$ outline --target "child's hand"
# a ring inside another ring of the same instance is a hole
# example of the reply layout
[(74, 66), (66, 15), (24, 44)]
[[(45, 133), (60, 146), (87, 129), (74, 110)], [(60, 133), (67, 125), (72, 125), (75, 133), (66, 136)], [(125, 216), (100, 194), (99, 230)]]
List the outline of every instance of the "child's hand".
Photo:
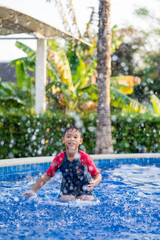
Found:
[(35, 191), (31, 190), (29, 190), (25, 192), (21, 195), (30, 197), (33, 196), (35, 193)]
[(95, 181), (96, 180), (91, 179), (91, 180), (88, 186), (88, 190), (94, 190), (92, 189), (96, 186)]

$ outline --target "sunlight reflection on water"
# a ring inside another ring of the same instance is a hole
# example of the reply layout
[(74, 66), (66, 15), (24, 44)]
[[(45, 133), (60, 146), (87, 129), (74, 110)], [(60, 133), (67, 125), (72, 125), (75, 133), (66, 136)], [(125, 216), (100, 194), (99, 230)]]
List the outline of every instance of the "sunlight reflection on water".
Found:
[(40, 176), (27, 176), (22, 179), (10, 181), (1, 181), (0, 189), (1, 193), (0, 200), (0, 224), (1, 232), (0, 239), (16, 239), (76, 239), (160, 239), (160, 203), (159, 199), (160, 193), (160, 169), (155, 166), (122, 165), (115, 168), (109, 169), (101, 169), (103, 178), (101, 183), (95, 189), (96, 200), (92, 201), (86, 201), (84, 202), (79, 200), (66, 202), (61, 202), (58, 198), (61, 180), (61, 174), (59, 173), (44, 186), (33, 196), (29, 198), (22, 197), (22, 193), (33, 185)]

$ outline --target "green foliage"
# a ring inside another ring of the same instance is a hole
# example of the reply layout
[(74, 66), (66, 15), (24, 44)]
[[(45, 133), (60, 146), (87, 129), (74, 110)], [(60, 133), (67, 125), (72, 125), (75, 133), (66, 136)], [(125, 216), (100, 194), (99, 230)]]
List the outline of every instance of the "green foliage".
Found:
[(34, 112), (33, 108), (32, 108), (34, 105), (34, 99), (31, 93), (31, 90), (26, 87), (21, 88), (17, 87), (14, 83), (9, 83), (11, 82), (5, 83), (0, 81), (0, 113), (4, 114), (9, 113), (16, 113), (20, 112), (25, 113), (30, 112)]
[(117, 116), (112, 115), (112, 130), (113, 138), (115, 153), (136, 153), (138, 147), (142, 147), (146, 148), (147, 152), (150, 153), (155, 153), (160, 152), (160, 144), (159, 140), (160, 134), (160, 118), (148, 116), (148, 115), (127, 114), (129, 115)]
[(48, 109), (53, 109), (53, 111), (58, 110), (62, 110), (67, 113), (72, 112), (76, 110), (80, 110), (83, 104), (87, 103), (89, 101), (95, 101), (95, 85), (91, 83), (91, 78), (95, 69), (95, 58), (86, 61), (85, 56), (81, 57), (81, 51), (83, 52), (82, 48), (77, 45), (73, 47), (73, 43), (69, 40), (66, 45), (66, 50), (61, 48), (57, 41), (50, 40), (48, 43), (49, 48), (48, 61), (48, 70), (49, 82), (46, 88), (47, 91)]
[[(96, 56), (96, 39), (92, 38), (92, 43), (93, 47), (86, 47), (82, 44), (73, 44), (73, 41), (67, 41), (65, 48), (61, 47), (58, 41), (54, 40), (48, 40), (48, 57), (47, 62), (48, 84), (46, 87), (47, 109), (56, 112), (60, 110), (67, 113), (74, 111), (85, 111), (91, 110), (96, 111), (96, 105), (98, 100), (97, 96), (96, 75), (96, 67), (97, 63)], [(155, 114), (151, 105), (148, 110), (148, 106), (144, 105), (133, 99), (134, 97), (133, 90), (135, 85), (138, 85), (138, 78), (133, 76), (115, 76), (111, 78), (111, 106), (114, 107), (123, 109), (123, 111), (133, 111), (141, 113), (149, 112), (151, 114)], [(27, 108), (30, 108), (33, 112), (34, 100), (34, 75), (32, 79), (28, 74), (27, 70), (35, 71), (35, 51), (20, 42), (16, 42), (16, 46), (21, 49), (27, 54), (26, 58), (19, 59), (12, 62), (16, 67), (17, 71), (17, 84), (20, 89), (26, 91), (24, 95), (26, 99), (25, 103)], [(117, 36), (117, 26), (112, 27), (112, 53), (116, 50), (122, 42), (124, 38)], [(148, 67), (152, 73), (156, 73), (156, 64), (153, 69)], [(24, 102), (23, 94), (18, 94), (19, 98)], [(128, 94), (133, 94), (132, 98), (127, 97)], [(148, 64), (149, 64), (152, 57), (148, 58)], [(124, 45), (125, 53), (127, 48)], [(155, 63), (157, 60), (152, 59)], [(142, 84), (137, 87), (141, 87)], [(149, 76), (152, 77), (153, 74)]]
[(25, 105), (25, 104), (17, 95), (16, 89), (13, 87), (11, 83), (5, 83), (1, 81), (0, 82), (0, 113), (16, 112), (19, 108), (23, 108)]
[[(61, 139), (63, 135), (63, 130), (68, 126), (74, 124), (81, 129), (84, 141), (80, 148), (90, 154), (94, 154), (96, 138), (96, 121), (97, 117), (95, 113), (91, 112), (82, 114), (81, 118), (75, 113), (70, 116), (60, 113), (49, 113), (49, 112), (43, 115), (21, 114), (9, 114), (4, 116), (0, 115), (0, 159), (12, 158), (44, 156), (51, 156), (59, 152), (64, 150), (64, 146), (62, 143)], [(131, 114), (127, 115), (121, 114), (117, 115), (112, 113), (111, 117), (112, 121), (112, 134), (114, 149), (115, 153), (136, 153), (138, 147), (145, 147), (149, 153), (154, 152), (152, 153), (160, 152), (160, 144), (159, 140), (160, 136), (160, 117), (153, 117), (146, 115)]]
[(156, 95), (152, 95), (151, 98), (154, 109), (156, 114), (160, 117), (160, 100)]
[(25, 65), (23, 61), (17, 61), (16, 63), (16, 67), (17, 83), (17, 87), (21, 89), (24, 89), (25, 88), (30, 90), (31, 92), (31, 79), (27, 72), (25, 68)]
[(62, 144), (60, 140), (63, 134), (63, 130), (69, 123), (72, 124), (73, 120), (69, 116), (65, 116), (61, 114), (55, 114), (57, 115), (52, 114), (52, 116), (48, 115), (39, 116), (33, 115), (12, 114), (13, 115), (0, 116), (0, 158), (4, 158), (36, 156), (43, 156), (41, 155), (47, 156), (51, 155), (63, 149)]
[(11, 113), (15, 113), (20, 111), (23, 112), (33, 112), (34, 101), (34, 73), (33, 76), (32, 76), (28, 74), (28, 70), (34, 72), (35, 66), (35, 51), (34, 51), (24, 44), (20, 43), (21, 42), (16, 42), (16, 46), (21, 49), (26, 53), (29, 55), (25, 58), (22, 58), (14, 60), (13, 60), (11, 64), (15, 66), (17, 79), (16, 83), (11, 83), (9, 82), (5, 83), (0, 81), (0, 113), (4, 114), (9, 112)]
[(12, 61), (12, 65), (16, 65), (16, 63), (17, 61), (24, 62), (25, 65), (27, 69), (33, 72), (34, 72), (35, 68), (35, 62), (36, 56), (36, 52), (26, 45), (18, 41), (16, 41), (16, 47), (20, 49), (26, 53), (27, 55), (27, 57), (23, 57), (23, 58), (16, 59)]
[(149, 14), (150, 14), (148, 9), (144, 8), (140, 8), (136, 10), (135, 13), (140, 16), (146, 16), (144, 17), (149, 16)]
[[(138, 39), (137, 37), (135, 38), (131, 37), (131, 39), (132, 49), (136, 50), (136, 58), (138, 59), (137, 63), (137, 67), (135, 68), (136, 74), (140, 76), (142, 80), (142, 84), (138, 86), (135, 87), (135, 89), (134, 93), (132, 97), (143, 103), (149, 102), (150, 98), (150, 95), (155, 94), (160, 98), (160, 68), (159, 61), (160, 63), (159, 44), (159, 35), (160, 31), (159, 24), (160, 20), (159, 16), (152, 8), (148, 8), (148, 9), (144, 7), (145, 8), (140, 8), (136, 10), (136, 14), (139, 18), (140, 21), (143, 21), (145, 28), (138, 32)], [(160, 3), (160, 1), (157, 1), (157, 4)], [(158, 4), (157, 6), (157, 10), (159, 8)]]
[(118, 36), (117, 32), (118, 34), (118, 26), (116, 25), (114, 25), (111, 30), (112, 31), (112, 35), (111, 50), (112, 48), (111, 54), (112, 54), (118, 49), (119, 49), (120, 46), (123, 42), (123, 36)]

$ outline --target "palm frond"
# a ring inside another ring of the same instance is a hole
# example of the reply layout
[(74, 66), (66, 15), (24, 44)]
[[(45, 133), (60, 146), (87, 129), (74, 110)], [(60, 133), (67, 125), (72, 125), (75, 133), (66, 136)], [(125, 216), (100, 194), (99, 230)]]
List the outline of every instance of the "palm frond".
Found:
[(31, 59), (28, 58), (30, 57), (21, 57), (23, 58), (19, 58), (11, 61), (11, 64), (12, 66), (16, 66), (16, 63), (19, 62), (24, 62), (25, 66), (27, 66), (28, 70), (32, 72), (36, 71), (35, 70), (35, 59), (31, 60)]
[(154, 109), (157, 115), (160, 116), (160, 100), (157, 96), (153, 94), (152, 96), (151, 94), (151, 99), (153, 106)]
[(65, 52), (61, 51), (62, 52), (58, 51), (60, 52), (54, 51), (50, 51), (48, 58), (52, 63), (56, 71), (62, 82), (66, 83), (67, 84), (71, 87), (73, 86), (71, 72), (69, 64), (67, 58), (65, 54)]
[(133, 87), (140, 84), (141, 82), (141, 78), (140, 78), (136, 76), (127, 75), (123, 76), (115, 76), (111, 77), (111, 84), (115, 84), (127, 86)]
[(143, 114), (147, 112), (149, 111), (147, 110), (149, 110), (147, 106), (145, 106), (142, 104), (133, 99), (128, 97), (127, 95), (123, 94), (118, 90), (114, 89), (116, 88), (111, 87), (111, 106), (118, 108), (117, 107), (126, 109), (132, 111), (137, 112)]
[(120, 91), (122, 92), (120, 93), (127, 94), (128, 94), (128, 95), (133, 93), (133, 87), (121, 85), (119, 84), (111, 84), (114, 88)]
[(68, 3), (67, 6), (69, 13), (70, 17), (71, 16), (73, 27), (74, 25), (79, 37), (81, 37), (81, 35), (78, 25), (75, 11), (74, 7), (73, 2), (72, 0), (67, 0)]
[(0, 96), (3, 97), (10, 95), (8, 96), (10, 96), (14, 94), (15, 94), (15, 93), (12, 87), (7, 83), (3, 82), (0, 80)]
[(84, 37), (89, 38), (90, 38), (90, 31), (93, 21), (95, 13), (95, 7), (92, 7), (92, 9), (88, 23), (86, 25), (86, 29), (84, 33)]
[(25, 87), (31, 91), (31, 78), (28, 74), (24, 63), (23, 61), (17, 61), (16, 64), (16, 70), (17, 82), (17, 86), (22, 89), (24, 87)]
[(26, 45), (18, 41), (16, 41), (16, 45), (15, 43), (16, 47), (17, 47), (27, 54), (29, 56), (27, 57), (33, 58), (34, 56), (34, 59), (36, 54), (35, 51)]
[(61, 0), (55, 0), (55, 2), (57, 6), (61, 16), (62, 22), (64, 26), (65, 30), (71, 32), (71, 29), (68, 21), (67, 16), (66, 14), (62, 3)]

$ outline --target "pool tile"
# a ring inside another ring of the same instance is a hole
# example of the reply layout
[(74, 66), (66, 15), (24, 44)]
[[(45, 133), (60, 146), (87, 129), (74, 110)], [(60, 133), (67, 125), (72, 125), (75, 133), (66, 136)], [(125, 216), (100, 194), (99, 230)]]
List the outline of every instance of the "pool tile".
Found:
[[(49, 167), (51, 163), (52, 162), (43, 162), (45, 163), (27, 164), (12, 166), (0, 167), (0, 178), (2, 179), (6, 176), (7, 178), (12, 176), (16, 176), (19, 177), (21, 173), (22, 175), (29, 174), (34, 175), (39, 173), (42, 172), (42, 173), (46, 171)], [(126, 164), (137, 164), (142, 166), (151, 165), (155, 164), (155, 166), (160, 167), (160, 158), (128, 158), (126, 159), (118, 158), (116, 159), (95, 159), (94, 161), (95, 165), (99, 168), (101, 168), (105, 167), (106, 169), (109, 168), (113, 168), (119, 165)]]
[(25, 166), (25, 170), (28, 171), (32, 170), (31, 169), (31, 164), (26, 164)]
[(8, 167), (3, 167), (4, 175), (8, 173)]

